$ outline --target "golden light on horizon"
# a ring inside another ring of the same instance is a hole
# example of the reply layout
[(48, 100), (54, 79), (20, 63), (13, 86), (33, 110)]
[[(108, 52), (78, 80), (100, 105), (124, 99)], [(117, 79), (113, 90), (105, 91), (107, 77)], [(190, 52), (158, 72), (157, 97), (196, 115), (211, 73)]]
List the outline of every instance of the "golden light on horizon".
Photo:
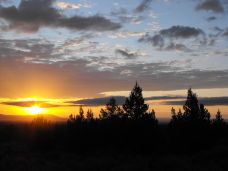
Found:
[(47, 110), (38, 106), (31, 106), (33, 107), (26, 108), (26, 112), (31, 115), (36, 115), (45, 113)]

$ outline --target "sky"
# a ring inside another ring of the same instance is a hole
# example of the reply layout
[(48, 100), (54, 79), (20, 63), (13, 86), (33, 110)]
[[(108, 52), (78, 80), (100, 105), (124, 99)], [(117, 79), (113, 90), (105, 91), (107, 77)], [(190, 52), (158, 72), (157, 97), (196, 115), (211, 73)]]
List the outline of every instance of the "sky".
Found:
[[(48, 108), (56, 108), (55, 112), (59, 111), (59, 116), (76, 109), (71, 106), (79, 103), (78, 100), (84, 99), (83, 103), (90, 105), (103, 105), (104, 101), (100, 100), (109, 96), (121, 96), (119, 101), (123, 101), (123, 96), (127, 96), (137, 80), (144, 91), (144, 96), (148, 98), (147, 102), (166, 116), (170, 113), (170, 105), (181, 105), (184, 100), (174, 103), (185, 96), (187, 89), (191, 87), (208, 106), (214, 112), (219, 108), (228, 115), (228, 13), (228, 0), (107, 0), (0, 0), (0, 113), (12, 114), (16, 107), (29, 107), (33, 101), (38, 101)], [(92, 98), (96, 103), (91, 103)], [(61, 100), (61, 104), (55, 104)]]

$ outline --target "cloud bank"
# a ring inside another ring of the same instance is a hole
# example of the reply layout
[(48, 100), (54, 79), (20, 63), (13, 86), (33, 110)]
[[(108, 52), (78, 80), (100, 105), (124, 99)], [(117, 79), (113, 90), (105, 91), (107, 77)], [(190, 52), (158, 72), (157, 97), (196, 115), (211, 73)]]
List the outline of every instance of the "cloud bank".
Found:
[(60, 13), (57, 9), (53, 7), (54, 0), (21, 0), (21, 1), (18, 7), (13, 6), (7, 7), (0, 7), (0, 17), (10, 23), (4, 29), (12, 29), (21, 31), (26, 32), (34, 32), (38, 31), (40, 27), (59, 27), (66, 28), (74, 30), (83, 30), (102, 31), (106, 31), (115, 30), (121, 28), (121, 25), (110, 20), (102, 16), (97, 15), (85, 17), (86, 16), (77, 16), (67, 17)]

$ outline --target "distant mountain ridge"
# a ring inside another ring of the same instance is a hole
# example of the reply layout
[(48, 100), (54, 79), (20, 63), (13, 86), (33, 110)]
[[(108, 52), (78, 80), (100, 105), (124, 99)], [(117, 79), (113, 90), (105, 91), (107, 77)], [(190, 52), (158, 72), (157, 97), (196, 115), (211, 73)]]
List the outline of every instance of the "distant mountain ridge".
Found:
[[(36, 117), (38, 116), (36, 115), (10, 115), (0, 114), (0, 122), (30, 122)], [(53, 122), (64, 122), (68, 119), (64, 118), (58, 116), (47, 114), (49, 115), (39, 115), (42, 116), (47, 120)]]

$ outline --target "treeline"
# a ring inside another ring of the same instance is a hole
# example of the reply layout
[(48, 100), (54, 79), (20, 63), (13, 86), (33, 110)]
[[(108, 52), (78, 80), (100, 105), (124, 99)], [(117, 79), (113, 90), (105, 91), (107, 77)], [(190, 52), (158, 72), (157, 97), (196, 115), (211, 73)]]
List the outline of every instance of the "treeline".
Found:
[[(76, 124), (82, 122), (88, 122), (86, 123), (94, 122), (111, 121), (115, 122), (120, 121), (145, 121), (149, 122), (155, 126), (159, 123), (154, 110), (149, 111), (149, 105), (145, 103), (142, 93), (142, 88), (136, 83), (128, 98), (126, 98), (125, 103), (121, 105), (117, 104), (114, 97), (110, 98), (109, 102), (106, 104), (105, 108), (100, 110), (99, 118), (94, 118), (94, 112), (90, 109), (85, 113), (81, 105), (78, 114), (74, 115), (70, 115), (67, 123), (70, 125)], [(183, 113), (181, 109), (177, 112), (173, 107), (171, 110), (171, 119), (169, 123), (171, 127), (172, 126), (191, 125), (191, 126), (195, 125), (208, 126), (212, 125), (216, 127), (224, 127), (226, 123), (225, 122), (219, 109), (214, 119), (211, 119), (211, 115), (204, 105), (199, 102), (197, 95), (193, 92), (191, 88), (187, 91), (187, 98), (185, 103), (183, 106)]]
[(0, 123), (0, 144), (15, 144), (13, 148), (19, 146), (29, 150), (42, 151), (62, 151), (68, 153), (97, 154), (106, 153), (110, 154), (115, 153), (121, 153), (130, 154), (134, 153), (141, 154), (160, 155), (197, 153), (199, 151), (212, 149), (218, 146), (224, 147), (228, 149), (228, 135), (225, 133), (228, 132), (228, 128), (219, 110), (216, 117), (212, 119), (210, 114), (203, 104), (199, 102), (196, 94), (189, 89), (186, 101), (182, 109), (177, 112), (172, 107), (171, 112), (172, 118), (168, 124), (159, 124), (154, 110), (149, 110), (149, 106), (145, 102), (142, 93), (142, 88), (136, 83), (129, 96), (121, 106), (116, 101), (113, 97), (100, 112), (99, 117), (95, 117), (91, 109), (85, 112), (81, 106), (78, 114), (70, 115), (66, 123), (55, 123), (48, 122), (44, 117), (38, 116), (31, 124), (7, 124)]

